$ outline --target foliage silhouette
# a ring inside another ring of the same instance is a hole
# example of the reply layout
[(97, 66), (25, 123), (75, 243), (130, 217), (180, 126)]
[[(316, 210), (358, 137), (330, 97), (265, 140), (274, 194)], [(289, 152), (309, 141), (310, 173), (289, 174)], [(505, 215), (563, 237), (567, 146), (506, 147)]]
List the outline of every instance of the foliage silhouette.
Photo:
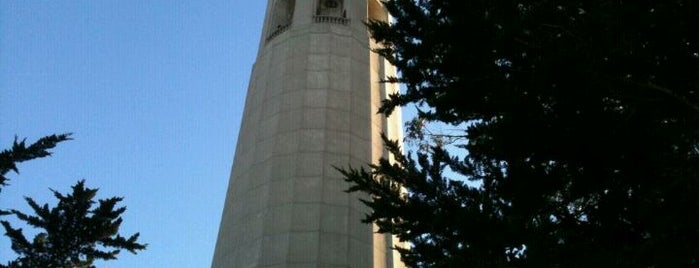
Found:
[(48, 150), (54, 148), (56, 144), (63, 141), (70, 140), (70, 133), (65, 133), (67, 134), (54, 135), (43, 137), (38, 140), (34, 143), (27, 147), (26, 144), (26, 138), (18, 142), (17, 138), (15, 137), (12, 148), (4, 150), (0, 153), (0, 187), (7, 186), (7, 181), (9, 180), (5, 175), (10, 171), (14, 171), (15, 173), (19, 173), (16, 164), (21, 162), (52, 155)]
[[(138, 233), (125, 238), (118, 233), (122, 220), (121, 215), (127, 208), (115, 206), (124, 198), (116, 197), (94, 201), (98, 190), (85, 187), (84, 181), (80, 181), (72, 187), (72, 194), (64, 195), (52, 189), (53, 194), (58, 200), (56, 207), (50, 208), (48, 204), (39, 205), (32, 198), (24, 197), (33, 210), (34, 216), (17, 210), (1, 211), (2, 216), (13, 215), (28, 225), (41, 230), (31, 241), (25, 237), (21, 228), (15, 228), (6, 220), (0, 221), (12, 243), (11, 249), (20, 256), (6, 265), (0, 264), (0, 267), (94, 267), (93, 262), (98, 259), (107, 260), (114, 260), (123, 248), (135, 254), (135, 252), (146, 248), (145, 244), (138, 244)], [(16, 138), (12, 148), (0, 152), (0, 172), (5, 186), (7, 179), (3, 176), (11, 170), (18, 173), (16, 163), (51, 155), (48, 149), (54, 148), (58, 142), (69, 140), (70, 134), (48, 136), (40, 139), (35, 143), (27, 147), (24, 140), (18, 142)]]
[[(385, 141), (392, 159), (383, 159), (368, 171), (360, 168), (341, 169), (352, 190), (369, 194), (364, 201), (372, 210), (364, 221), (376, 223), (382, 232), (391, 233), (410, 243), (399, 250), (404, 261), (412, 267), (677, 267), (696, 266), (699, 253), (699, 198), (699, 58), (699, 4), (694, 1), (531, 1), (389, 0), (384, 4), (394, 19), (391, 23), (372, 21), (367, 23), (373, 38), (384, 47), (374, 50), (396, 66), (402, 76), (386, 78), (386, 83), (404, 83), (406, 90), (387, 99), (379, 111), (387, 115), (400, 106), (414, 105), (420, 109), (408, 137), (427, 139), (428, 148), (405, 157), (396, 142)], [(448, 146), (430, 139), (423, 127), (437, 122), (460, 128), (460, 139)]]

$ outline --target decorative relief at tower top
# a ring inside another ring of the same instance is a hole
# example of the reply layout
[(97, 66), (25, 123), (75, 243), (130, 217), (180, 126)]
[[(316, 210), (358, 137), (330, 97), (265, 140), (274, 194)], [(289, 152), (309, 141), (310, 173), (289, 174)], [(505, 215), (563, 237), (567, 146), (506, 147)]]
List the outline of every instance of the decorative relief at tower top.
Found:
[(347, 12), (344, 6), (344, 0), (318, 0), (317, 7), (316, 15), (314, 17), (314, 22), (319, 23), (332, 23), (346, 25), (349, 23), (349, 19), (347, 17)]
[(317, 15), (332, 16), (342, 16), (343, 10), (343, 1), (341, 0), (319, 0), (318, 6)]

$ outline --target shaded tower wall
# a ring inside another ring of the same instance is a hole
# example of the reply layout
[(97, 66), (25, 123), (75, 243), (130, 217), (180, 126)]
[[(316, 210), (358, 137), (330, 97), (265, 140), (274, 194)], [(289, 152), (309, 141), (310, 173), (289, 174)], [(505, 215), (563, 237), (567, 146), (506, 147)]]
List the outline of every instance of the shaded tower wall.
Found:
[(382, 100), (397, 89), (394, 85), (379, 83), (380, 79), (396, 72), (393, 68), (369, 49), (373, 44), (363, 23), (368, 18), (387, 19), (387, 15), (378, 0), (269, 0), (257, 58), (252, 71), (236, 150), (213, 260), (212, 267), (403, 267), (397, 254), (391, 249), (397, 241), (386, 235), (374, 234), (375, 227), (360, 222), (368, 209), (358, 200), (361, 194), (345, 194), (348, 185), (333, 167), (363, 166), (385, 155), (380, 136), (382, 132), (397, 140), (401, 138), (401, 119), (397, 111), (389, 120), (376, 113)]

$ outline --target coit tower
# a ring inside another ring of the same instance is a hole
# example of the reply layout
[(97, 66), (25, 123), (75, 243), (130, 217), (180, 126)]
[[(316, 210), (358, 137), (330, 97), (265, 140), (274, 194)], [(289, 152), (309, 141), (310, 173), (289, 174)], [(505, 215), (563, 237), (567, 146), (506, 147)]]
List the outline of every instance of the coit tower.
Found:
[(364, 167), (386, 155), (380, 135), (384, 133), (394, 139), (401, 139), (401, 121), (398, 112), (387, 118), (377, 113), (380, 103), (398, 88), (380, 80), (395, 74), (395, 69), (369, 49), (375, 46), (364, 23), (369, 19), (388, 21), (388, 15), (379, 0), (268, 0), (258, 53), (251, 75), (230, 179), (213, 259), (212, 267), (322, 267), (391, 268), (403, 266), (393, 248), (397, 242), (389, 235), (375, 233), (376, 227), (360, 222), (369, 209), (360, 202), (361, 193), (345, 194), (348, 185), (334, 167)]

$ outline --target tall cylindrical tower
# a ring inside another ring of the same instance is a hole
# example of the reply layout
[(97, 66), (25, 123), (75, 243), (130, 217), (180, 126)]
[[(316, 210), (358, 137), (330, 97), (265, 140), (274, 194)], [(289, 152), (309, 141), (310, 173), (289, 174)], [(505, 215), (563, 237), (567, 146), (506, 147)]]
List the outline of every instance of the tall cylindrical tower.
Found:
[(360, 223), (368, 209), (359, 201), (360, 195), (344, 193), (348, 186), (334, 167), (363, 166), (385, 155), (380, 136), (382, 132), (394, 138), (401, 137), (401, 121), (398, 112), (388, 119), (376, 113), (382, 100), (397, 89), (393, 85), (378, 82), (388, 75), (395, 74), (395, 70), (381, 58), (368, 49), (373, 45), (363, 22), (369, 19), (387, 20), (387, 14), (378, 0), (269, 0), (257, 58), (252, 71), (234, 161), (214, 255), (212, 267), (402, 267), (397, 254), (391, 249), (395, 242), (390, 236), (375, 234), (371, 225)]

